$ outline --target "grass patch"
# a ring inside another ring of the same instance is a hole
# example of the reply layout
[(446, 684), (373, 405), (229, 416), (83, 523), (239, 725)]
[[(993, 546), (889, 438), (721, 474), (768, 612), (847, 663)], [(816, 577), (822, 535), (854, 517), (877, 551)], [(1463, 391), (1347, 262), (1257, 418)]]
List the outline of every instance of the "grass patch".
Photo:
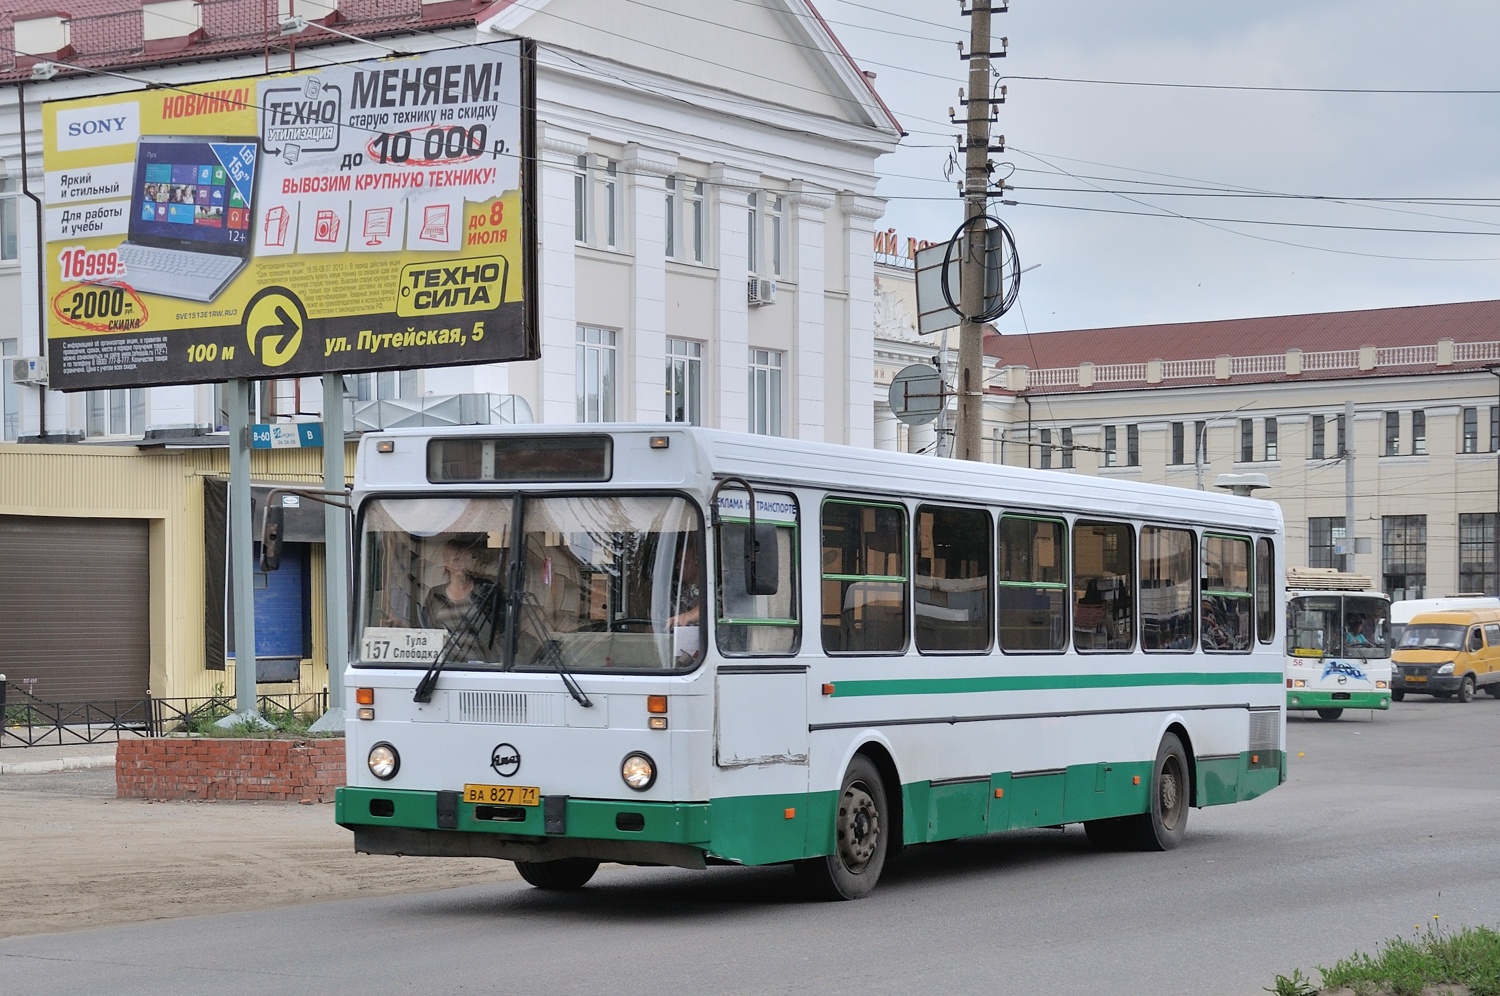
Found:
[(1311, 996), (1329, 989), (1347, 988), (1358, 994), (1390, 994), (1394, 996), (1419, 996), (1425, 986), (1443, 984), (1466, 985), (1474, 996), (1500, 996), (1500, 932), (1484, 926), (1451, 932), (1441, 929), (1436, 915), (1424, 926), (1415, 924), (1412, 938), (1397, 938), (1386, 942), (1376, 956), (1358, 953), (1335, 964), (1332, 968), (1318, 968), (1322, 976), (1322, 988), (1315, 987), (1296, 969), (1290, 977), (1278, 975), (1274, 986), (1265, 989), (1277, 996)]

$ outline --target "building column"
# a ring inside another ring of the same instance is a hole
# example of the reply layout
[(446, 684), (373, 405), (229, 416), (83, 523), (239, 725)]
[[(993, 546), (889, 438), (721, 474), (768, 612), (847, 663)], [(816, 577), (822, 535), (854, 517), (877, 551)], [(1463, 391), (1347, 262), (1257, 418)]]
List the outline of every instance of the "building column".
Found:
[(630, 235), (634, 258), (631, 270), (632, 302), (632, 325), (621, 358), (631, 369), (621, 372), (634, 383), (628, 403), (633, 416), (621, 415), (638, 421), (659, 422), (664, 420), (666, 291), (665, 286), (665, 177), (676, 171), (677, 156), (631, 143), (626, 145), (623, 167), (630, 178), (628, 200), (631, 214)]
[(836, 412), (831, 419), (827, 406), (825, 234), (825, 211), (833, 205), (832, 192), (801, 181), (793, 183), (787, 200), (791, 208), (789, 221), (796, 240), (794, 257), (797, 287), (794, 323), (794, 355), (790, 357), (792, 372), (792, 418), (796, 437), (820, 442), (832, 435), (843, 438)]
[(576, 345), (576, 277), (574, 225), (574, 176), (577, 157), (587, 153), (587, 135), (539, 122), (537, 126), (541, 168), (537, 234), (540, 300), (530, 304), (537, 309), (541, 352), (533, 410), (538, 423), (565, 424), (577, 422)]
[(714, 220), (718, 267), (716, 322), (711, 361), (717, 390), (717, 427), (742, 432), (749, 430), (747, 281), (749, 277), (747, 195), (759, 187), (759, 174), (718, 163), (710, 165), (709, 176), (714, 198), (711, 216)]
[(847, 287), (845, 318), (847, 333), (845, 349), (845, 427), (843, 443), (870, 448), (874, 440), (874, 400), (872, 396), (874, 373), (874, 328), (875, 312), (873, 239), (874, 223), (884, 215), (884, 200), (845, 192), (840, 198), (844, 219), (844, 265)]

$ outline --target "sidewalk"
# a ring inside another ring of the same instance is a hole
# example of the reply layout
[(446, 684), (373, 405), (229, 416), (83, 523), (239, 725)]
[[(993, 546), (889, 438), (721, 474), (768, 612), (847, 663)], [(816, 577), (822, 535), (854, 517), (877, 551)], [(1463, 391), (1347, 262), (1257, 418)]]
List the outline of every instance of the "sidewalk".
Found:
[(102, 743), (82, 743), (59, 746), (6, 747), (0, 750), (0, 776), (11, 774), (40, 774), (61, 771), (113, 767), (115, 760), (115, 742)]

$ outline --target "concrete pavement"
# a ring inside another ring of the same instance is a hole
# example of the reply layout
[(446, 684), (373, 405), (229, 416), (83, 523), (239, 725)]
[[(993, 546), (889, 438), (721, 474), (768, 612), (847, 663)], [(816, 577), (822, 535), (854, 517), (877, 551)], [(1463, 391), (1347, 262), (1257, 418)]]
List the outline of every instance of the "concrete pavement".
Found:
[(20, 747), (6, 746), (0, 752), (0, 775), (15, 774), (40, 774), (61, 771), (113, 767), (115, 760), (115, 742)]

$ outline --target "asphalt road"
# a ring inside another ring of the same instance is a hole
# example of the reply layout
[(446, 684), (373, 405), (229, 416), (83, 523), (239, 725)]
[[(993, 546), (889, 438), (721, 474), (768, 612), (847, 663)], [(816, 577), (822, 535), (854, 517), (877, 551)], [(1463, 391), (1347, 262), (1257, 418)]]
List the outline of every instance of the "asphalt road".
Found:
[(0, 977), (13, 992), (197, 993), (224, 989), (369, 994), (433, 992), (618, 993), (879, 993), (1172, 994), (1253, 996), (1296, 967), (1318, 979), (1315, 968), (1416, 930), (1500, 922), (1500, 701), (1484, 695), (1468, 706), (1415, 697), (1372, 719), (1351, 712), (1338, 723), (1294, 717), (1289, 721), (1290, 782), (1249, 804), (1192, 811), (1185, 845), (1164, 854), (1093, 853), (1078, 826), (914, 849), (903, 855), (871, 898), (851, 904), (805, 902), (786, 869), (603, 869), (588, 890), (549, 895), (515, 882), (0, 940)]

